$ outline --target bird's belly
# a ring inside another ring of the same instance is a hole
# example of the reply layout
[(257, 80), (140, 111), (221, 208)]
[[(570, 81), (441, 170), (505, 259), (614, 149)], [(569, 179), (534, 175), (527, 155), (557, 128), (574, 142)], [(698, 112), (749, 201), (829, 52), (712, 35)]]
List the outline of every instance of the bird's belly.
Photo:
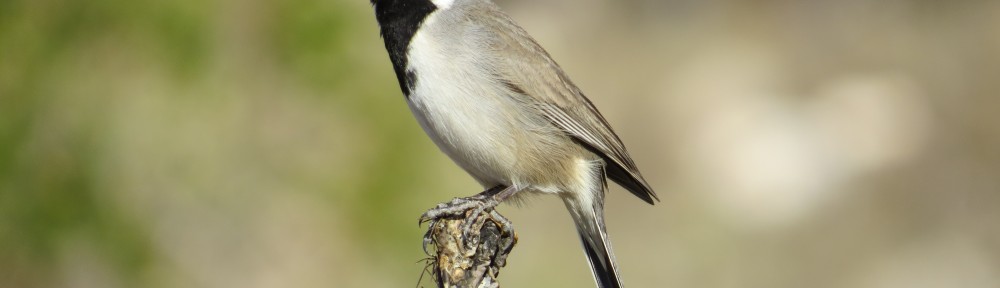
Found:
[(459, 96), (446, 93), (427, 95), (417, 92), (409, 98), (409, 107), (424, 130), (440, 149), (462, 168), (484, 185), (511, 184), (511, 174), (515, 171), (519, 156), (531, 157), (519, 154), (526, 147), (518, 147), (517, 141), (530, 145), (531, 139), (516, 139), (525, 136), (512, 134), (519, 128), (512, 125), (508, 114), (501, 111), (512, 107), (504, 107), (493, 101), (474, 101), (474, 99), (463, 99)]
[(521, 107), (511, 98), (491, 98), (483, 99), (471, 98), (464, 95), (438, 94), (430, 95), (415, 93), (409, 98), (409, 106), (424, 130), (443, 152), (484, 186), (489, 187), (497, 185), (515, 185), (523, 187), (530, 191), (546, 193), (558, 193), (578, 188), (580, 177), (589, 177), (593, 166), (584, 150), (574, 143), (546, 120), (525, 107)]

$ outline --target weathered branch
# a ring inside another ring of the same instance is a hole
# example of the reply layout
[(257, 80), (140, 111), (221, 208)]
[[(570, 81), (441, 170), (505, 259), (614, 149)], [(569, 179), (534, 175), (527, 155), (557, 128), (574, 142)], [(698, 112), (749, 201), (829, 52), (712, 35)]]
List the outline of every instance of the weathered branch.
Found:
[(442, 218), (432, 221), (424, 238), (425, 252), (429, 244), (433, 249), (429, 254), (433, 257), (432, 268), (435, 281), (440, 288), (493, 288), (500, 287), (497, 278), (501, 268), (505, 266), (507, 257), (517, 240), (508, 220), (491, 208), (478, 214), (470, 210), (465, 217)]

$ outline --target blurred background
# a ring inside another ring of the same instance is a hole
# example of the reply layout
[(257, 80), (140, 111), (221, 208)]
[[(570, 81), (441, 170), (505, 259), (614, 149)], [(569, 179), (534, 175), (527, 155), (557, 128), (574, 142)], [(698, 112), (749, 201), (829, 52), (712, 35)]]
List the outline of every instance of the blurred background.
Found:
[[(367, 0), (204, 1), (200, 0), (1, 0), (0, 5), (0, 287), (431, 287), (428, 276), (418, 285), (422, 269), (418, 215), (438, 202), (478, 192), (481, 188), (446, 158), (419, 129), (402, 98)], [(608, 118), (663, 201), (651, 207), (613, 185), (606, 212), (624, 281), (632, 287), (1000, 287), (1000, 1), (872, 0), (819, 1), (651, 0), (513, 0), (497, 2), (542, 43)], [(594, 287), (569, 217), (557, 198), (535, 198), (523, 207), (502, 206), (517, 228), (521, 239), (500, 278), (505, 287)]]

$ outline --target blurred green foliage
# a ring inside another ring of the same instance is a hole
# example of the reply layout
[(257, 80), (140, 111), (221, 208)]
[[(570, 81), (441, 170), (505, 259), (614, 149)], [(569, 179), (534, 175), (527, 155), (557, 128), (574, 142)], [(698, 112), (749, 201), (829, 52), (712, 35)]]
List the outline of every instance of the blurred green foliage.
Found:
[[(426, 175), (407, 170), (405, 164), (425, 160), (407, 144), (419, 136), (398, 110), (405, 107), (399, 101), (388, 107), (383, 101), (398, 101), (396, 87), (383, 85), (375, 90), (359, 83), (392, 83), (387, 69), (368, 68), (354, 43), (370, 22), (368, 17), (342, 1), (303, 0), (244, 3), (184, 0), (171, 1), (77, 0), (30, 1), (0, 1), (0, 272), (0, 287), (37, 287), (60, 286), (61, 262), (71, 242), (91, 243), (108, 264), (121, 287), (155, 287), (157, 276), (148, 273), (164, 256), (151, 239), (154, 228), (127, 208), (129, 199), (115, 198), (129, 188), (109, 186), (106, 173), (121, 156), (108, 139), (115, 137), (113, 109), (123, 97), (153, 97), (157, 95), (121, 95), (120, 87), (138, 79), (128, 75), (150, 75), (176, 93), (162, 103), (194, 103), (198, 105), (240, 105), (209, 100), (239, 91), (241, 86), (253, 86), (259, 79), (253, 74), (282, 75), (274, 81), (290, 81), (306, 93), (263, 96), (268, 97), (321, 97), (310, 101), (324, 105), (346, 105), (338, 109), (370, 121), (343, 125), (358, 125), (355, 130), (382, 131), (368, 139), (358, 139), (389, 153), (373, 153), (374, 160), (362, 163), (328, 163), (362, 170), (365, 179), (351, 180), (362, 193), (345, 193), (343, 180), (306, 188), (330, 203), (350, 201), (359, 205), (344, 205), (344, 215), (384, 213), (393, 217), (407, 197), (393, 197), (396, 191), (405, 190)], [(386, 252), (420, 259), (413, 248), (401, 244), (415, 228), (414, 223), (375, 218), (371, 222), (353, 223), (353, 227), (322, 227), (333, 232), (354, 235), (371, 250), (397, 249)], [(415, 270), (411, 266), (398, 265), (400, 274)], [(319, 113), (336, 113), (323, 107)], [(161, 107), (164, 113), (177, 108)], [(379, 239), (376, 243), (359, 239)]]
[(52, 95), (49, 81), (60, 60), (67, 57), (68, 52), (89, 39), (115, 32), (113, 27), (139, 22), (128, 18), (131, 14), (119, 9), (133, 8), (130, 1), (67, 1), (41, 4), (36, 1), (4, 1), (0, 18), (0, 72), (0, 167), (0, 224), (0, 264), (5, 272), (1, 281), (16, 287), (32, 287), (52, 280), (44, 271), (54, 271), (55, 256), (63, 239), (74, 237), (92, 238), (125, 275), (131, 275), (148, 262), (149, 249), (145, 233), (97, 193), (92, 173), (95, 157), (102, 157), (94, 151), (96, 127), (89, 123), (81, 124), (81, 129), (44, 137), (56, 137), (60, 147), (38, 147), (54, 143), (40, 143), (32, 137), (39, 122), (39, 115), (56, 95)]

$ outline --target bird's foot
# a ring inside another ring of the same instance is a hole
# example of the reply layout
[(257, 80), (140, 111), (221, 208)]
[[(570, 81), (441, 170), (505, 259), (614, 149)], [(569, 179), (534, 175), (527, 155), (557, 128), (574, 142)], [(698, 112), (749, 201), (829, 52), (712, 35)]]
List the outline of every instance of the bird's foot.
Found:
[(475, 219), (484, 212), (492, 209), (498, 205), (502, 201), (518, 190), (500, 185), (499, 185), (481, 192), (475, 195), (468, 197), (454, 198), (452, 201), (439, 204), (422, 214), (418, 221), (419, 224), (442, 218), (454, 218), (463, 217), (466, 219)]
[(487, 209), (491, 209), (500, 203), (487, 196), (479, 194), (468, 197), (455, 198), (451, 201), (438, 204), (433, 208), (422, 214), (419, 219), (419, 223), (421, 224), (442, 218), (457, 218), (461, 217), (467, 219), (475, 219), (480, 214)]
[[(485, 222), (484, 217), (488, 217), (494, 214), (500, 215), (493, 210), (499, 203), (494, 197), (480, 194), (468, 197), (456, 198), (449, 202), (440, 203), (420, 216), (419, 221), (420, 224), (431, 221), (436, 221), (443, 218), (458, 219), (465, 219), (462, 227), (463, 235), (467, 240), (475, 240), (475, 235), (479, 235), (479, 230)], [(466, 241), (467, 246), (471, 247), (478, 241)], [(502, 230), (513, 230), (510, 227), (501, 227)], [(507, 226), (509, 226), (509, 221), (506, 221)]]
[(494, 210), (490, 210), (490, 219), (498, 226), (501, 232), (500, 243), (498, 247), (499, 249), (493, 262), (499, 267), (505, 267), (507, 257), (512, 250), (517, 241), (517, 237), (514, 232), (512, 223), (506, 218)]
[[(449, 202), (442, 203), (422, 214), (419, 220), (420, 224), (427, 222), (433, 227), (442, 220), (459, 226), (455, 228), (460, 229), (463, 246), (468, 249), (473, 249), (482, 243), (482, 236), (484, 227), (487, 222), (492, 222), (499, 233), (486, 233), (494, 236), (491, 241), (499, 241), (492, 245), (498, 248), (496, 262), (500, 264), (505, 263), (506, 257), (516, 242), (516, 238), (511, 222), (495, 211), (495, 207), (501, 202), (520, 189), (499, 185), (469, 197), (456, 198)], [(424, 251), (427, 252), (426, 246), (433, 241), (431, 233), (431, 228), (424, 238)]]
[[(430, 226), (423, 240), (423, 246), (425, 253), (438, 259), (449, 259), (458, 261), (454, 259), (466, 259), (477, 267), (481, 266), (495, 274), (499, 272), (499, 267), (505, 267), (507, 258), (518, 240), (513, 228), (512, 223), (498, 212), (490, 208), (476, 215), (472, 215), (478, 206), (471, 206), (465, 213), (455, 217), (444, 216), (430, 220)], [(433, 253), (428, 250), (428, 246), (434, 247)], [(442, 258), (442, 253), (447, 256)]]

